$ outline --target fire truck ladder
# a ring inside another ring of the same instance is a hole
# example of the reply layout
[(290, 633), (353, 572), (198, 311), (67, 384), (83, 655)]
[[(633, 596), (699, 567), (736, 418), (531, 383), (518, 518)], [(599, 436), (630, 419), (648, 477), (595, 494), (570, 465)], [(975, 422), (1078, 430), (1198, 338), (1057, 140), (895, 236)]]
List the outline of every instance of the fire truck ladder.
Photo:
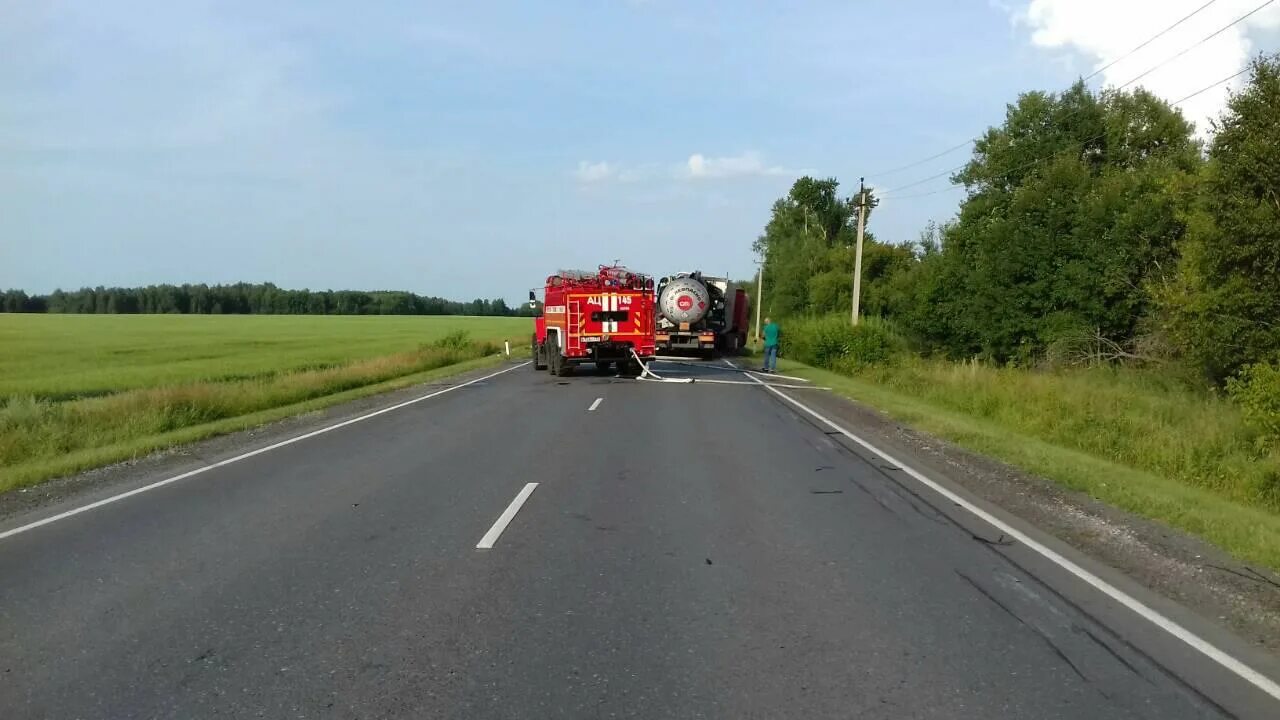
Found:
[(578, 356), (583, 350), (582, 336), (583, 322), (580, 300), (570, 300), (567, 304), (567, 329), (566, 356)]

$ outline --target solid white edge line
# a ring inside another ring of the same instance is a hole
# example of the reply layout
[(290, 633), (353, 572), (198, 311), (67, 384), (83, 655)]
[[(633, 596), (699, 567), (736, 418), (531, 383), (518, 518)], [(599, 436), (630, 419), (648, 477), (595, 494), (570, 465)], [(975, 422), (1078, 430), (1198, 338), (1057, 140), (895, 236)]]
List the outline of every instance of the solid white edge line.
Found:
[(792, 397), (753, 377), (760, 385), (852, 441), (899, 468), (911, 477), (1042, 556), (1209, 658), (1224, 668), (1280, 701), (1280, 685), (1204, 639), (1102, 579), (963, 498)]
[(529, 364), (526, 362), (435, 392), (415, 398), (354, 418), (291, 438), (229, 458), (168, 478), (33, 522), (0, 533), (1, 540), (137, 495), (231, 464), (313, 437), (335, 430), (423, 401), (496, 377)]
[(598, 406), (602, 403), (604, 397), (597, 397), (588, 409), (588, 413), (589, 412), (596, 410)]
[(475, 549), (492, 549), (499, 538), (515, 516), (539, 484), (531, 482), (525, 485), (478, 543)]

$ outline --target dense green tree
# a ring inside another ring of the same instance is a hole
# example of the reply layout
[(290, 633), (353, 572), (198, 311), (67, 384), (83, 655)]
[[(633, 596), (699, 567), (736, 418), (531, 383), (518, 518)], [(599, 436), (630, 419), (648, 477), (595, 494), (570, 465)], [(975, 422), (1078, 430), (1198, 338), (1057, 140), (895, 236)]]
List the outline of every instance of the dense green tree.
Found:
[(27, 294), (20, 290), (6, 290), (0, 298), (0, 311), (8, 313), (14, 313), (23, 312), (27, 302), (28, 298)]
[(1176, 341), (1216, 380), (1222, 380), (1247, 364), (1280, 358), (1280, 54), (1255, 59), (1248, 85), (1230, 98), (1225, 114), (1214, 124), (1208, 163), (1200, 180), (1198, 196), (1189, 220), (1190, 231), (1182, 244), (1178, 276), (1161, 293)]
[[(795, 182), (787, 195), (774, 203), (769, 223), (754, 245), (755, 251), (764, 258), (765, 290), (764, 308), (767, 313), (783, 316), (850, 308), (856, 237), (857, 198), (841, 198), (838, 193), (839, 183), (833, 178), (821, 180), (803, 176)], [(881, 266), (868, 273), (867, 259), (881, 257), (883, 247), (869, 233), (864, 242), (864, 290), (876, 282)], [(876, 202), (874, 196), (868, 192), (868, 217)]]
[(519, 312), (508, 307), (503, 299), (480, 300), (464, 303), (402, 291), (334, 291), (286, 290), (269, 283), (254, 284), (239, 283), (232, 285), (159, 285), (136, 288), (85, 288), (75, 291), (56, 290), (48, 296), (29, 296), (21, 290), (0, 291), (0, 312), (99, 313), (281, 314), (328, 314), (515, 315)]
[(1172, 266), (1185, 225), (1178, 213), (1179, 190), (1202, 163), (1191, 125), (1164, 101), (1144, 91), (1093, 93), (1079, 83), (1061, 94), (1027, 93), (1009, 106), (1003, 126), (989, 129), (976, 143), (973, 158), (955, 178), (970, 191), (955, 222), (944, 228), (940, 252), (920, 259), (907, 278), (894, 280), (890, 313), (901, 316), (911, 333), (954, 355), (983, 354), (1003, 361), (1035, 355), (1055, 339), (1090, 332), (1124, 344), (1133, 339), (1153, 304), (1149, 284)]
[(30, 296), (22, 290), (7, 290), (0, 293), (0, 312), (17, 313), (44, 312), (47, 303), (46, 299), (40, 296)]

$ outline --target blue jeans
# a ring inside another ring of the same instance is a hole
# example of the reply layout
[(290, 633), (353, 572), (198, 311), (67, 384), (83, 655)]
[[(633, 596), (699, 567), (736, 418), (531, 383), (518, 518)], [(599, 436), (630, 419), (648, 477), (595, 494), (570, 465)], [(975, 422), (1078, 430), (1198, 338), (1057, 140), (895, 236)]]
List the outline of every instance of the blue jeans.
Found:
[(772, 346), (765, 346), (764, 351), (764, 369), (771, 371), (776, 370), (778, 346), (774, 345)]

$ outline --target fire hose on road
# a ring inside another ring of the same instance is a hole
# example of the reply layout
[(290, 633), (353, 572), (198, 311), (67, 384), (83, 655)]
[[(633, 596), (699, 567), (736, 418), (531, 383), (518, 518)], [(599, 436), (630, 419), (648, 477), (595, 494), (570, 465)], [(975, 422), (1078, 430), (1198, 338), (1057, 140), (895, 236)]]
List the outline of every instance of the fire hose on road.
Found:
[[(655, 373), (649, 366), (653, 363), (646, 364), (632, 348), (631, 355), (642, 370), (637, 379), (641, 381), (680, 384), (704, 383), (708, 384), (758, 386), (762, 382), (772, 387), (788, 389), (806, 389), (829, 390), (831, 388), (809, 385), (768, 382), (775, 377), (798, 380), (807, 383), (807, 379), (790, 376), (782, 376), (754, 373), (732, 365), (725, 367), (676, 361), (676, 363), (697, 367), (704, 367), (723, 371), (736, 372), (759, 378), (761, 381), (729, 380), (722, 380), (707, 378), (677, 378), (663, 377)], [(655, 358), (665, 362), (673, 361), (663, 358)]]

